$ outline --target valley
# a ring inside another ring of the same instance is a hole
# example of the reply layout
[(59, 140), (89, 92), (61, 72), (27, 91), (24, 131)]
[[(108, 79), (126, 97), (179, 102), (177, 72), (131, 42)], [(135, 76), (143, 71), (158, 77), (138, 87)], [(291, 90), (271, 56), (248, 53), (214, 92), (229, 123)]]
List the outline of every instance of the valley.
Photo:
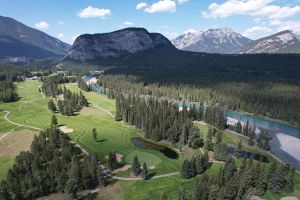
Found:
[[(67, 134), (77, 143), (90, 153), (96, 153), (100, 161), (105, 164), (108, 161), (106, 156), (109, 152), (114, 151), (121, 155), (122, 163), (126, 165), (131, 163), (134, 155), (138, 155), (141, 162), (147, 162), (151, 171), (158, 179), (154, 178), (149, 180), (119, 180), (106, 188), (100, 189), (99, 195), (107, 199), (152, 199), (155, 195), (158, 199), (162, 192), (166, 192), (171, 199), (176, 198), (177, 192), (182, 185), (186, 188), (190, 197), (192, 194), (192, 189), (195, 185), (195, 179), (190, 180), (182, 178), (174, 172), (179, 172), (184, 158), (192, 156), (191, 154), (181, 153), (175, 150), (179, 156), (177, 159), (172, 159), (165, 156), (160, 152), (155, 150), (140, 148), (132, 144), (131, 138), (141, 136), (139, 129), (114, 120), (110, 114), (115, 114), (115, 105), (114, 101), (109, 99), (105, 96), (94, 92), (83, 92), (90, 104), (89, 110), (70, 117), (56, 114), (59, 124), (70, 128), (74, 131)], [(4, 178), (8, 168), (12, 165), (13, 157), (18, 151), (28, 149), (30, 145), (25, 143), (23, 138), (20, 140), (11, 139), (19, 134), (17, 138), (24, 137), (30, 142), (29, 133), (35, 132), (37, 128), (42, 129), (46, 128), (51, 120), (52, 113), (47, 109), (46, 105), (49, 99), (48, 97), (44, 98), (38, 90), (41, 85), (39, 81), (27, 81), (17, 84), (17, 91), (20, 95), (20, 101), (15, 103), (2, 104), (0, 108), (11, 113), (5, 118), (5, 113), (1, 112), (2, 116), (0, 123), (3, 124), (1, 131), (2, 135), (7, 134), (0, 142), (2, 148), (9, 148), (9, 145), (20, 146), (20, 149), (15, 149), (9, 156), (1, 155), (1, 165), (8, 167), (1, 168), (2, 180)], [(212, 164), (208, 171), (209, 176), (215, 174), (223, 164), (217, 162)], [(231, 144), (236, 145), (237, 137), (226, 133), (224, 140)], [(114, 176), (123, 177), (131, 177), (130, 172), (126, 171), (120, 171)], [(73, 83), (64, 85), (69, 89), (78, 92), (80, 89)], [(91, 134), (92, 128), (96, 128), (98, 133), (98, 141), (94, 141)], [(204, 139), (208, 130), (207, 125), (199, 124)], [(266, 197), (278, 199), (280, 197), (267, 192)], [(161, 175), (174, 173), (174, 177), (158, 177)], [(241, 165), (242, 159), (235, 158), (238, 166)], [(297, 176), (295, 184), (300, 184), (300, 175)], [(118, 195), (112, 196), (111, 191), (118, 191)], [(249, 150), (254, 148), (246, 146), (244, 148)], [(298, 195), (300, 191), (295, 190), (295, 195)], [(202, 154), (201, 151), (195, 151), (196, 154)], [(23, 133), (15, 130), (26, 130)]]

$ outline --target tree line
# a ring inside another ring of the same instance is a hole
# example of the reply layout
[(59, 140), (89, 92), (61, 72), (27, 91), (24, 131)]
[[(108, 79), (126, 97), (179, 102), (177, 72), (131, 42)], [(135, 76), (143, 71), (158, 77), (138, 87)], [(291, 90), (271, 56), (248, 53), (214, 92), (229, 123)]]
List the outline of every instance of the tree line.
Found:
[(226, 124), (226, 117), (223, 109), (217, 106), (210, 107), (205, 110), (201, 107), (197, 108), (194, 106), (190, 108), (184, 105), (180, 111), (178, 105), (167, 100), (160, 99), (153, 97), (144, 97), (128, 94), (116, 94), (116, 113), (115, 118), (118, 122), (122, 120), (129, 124), (134, 125), (141, 129), (145, 132), (145, 137), (154, 140), (154, 141), (167, 140), (174, 144), (179, 143), (183, 145), (190, 143), (191, 145), (200, 143), (198, 135), (198, 130), (193, 127), (193, 120), (204, 120), (217, 126), (223, 129)]
[[(284, 83), (277, 81), (248, 81), (250, 77), (245, 77), (245, 81), (237, 81), (236, 79), (228, 80), (224, 80), (225, 77), (220, 77), (217, 81), (214, 76), (202, 75), (197, 71), (181, 71), (176, 68), (171, 72), (164, 69), (140, 68), (142, 69), (128, 68), (119, 68), (119, 70), (112, 69), (107, 72), (113, 74), (102, 76), (98, 84), (106, 88), (123, 92), (137, 94), (150, 95), (158, 97), (164, 97), (177, 100), (184, 100), (192, 102), (201, 102), (206, 104), (213, 105), (217, 103), (226, 106), (228, 110), (240, 111), (244, 111), (276, 119), (284, 120), (293, 123), (300, 123), (299, 109), (296, 103), (300, 101), (300, 92), (299, 85), (295, 85), (292, 81), (288, 80)], [(183, 76), (182, 74), (188, 73), (189, 75)], [(213, 80), (206, 80), (207, 77)], [(199, 80), (204, 81), (199, 83)]]
[(52, 117), (51, 127), (37, 135), (35, 135), (29, 151), (21, 152), (16, 158), (13, 167), (9, 170), (6, 178), (0, 185), (0, 199), (10, 200), (27, 199), (35, 199), (39, 197), (58, 192), (67, 193), (70, 199), (76, 199), (79, 191), (93, 188), (99, 185), (106, 185), (108, 180), (106, 178), (98, 164), (97, 158), (94, 154), (90, 156), (82, 153), (82, 151), (71, 143), (69, 138), (58, 129), (56, 116)]

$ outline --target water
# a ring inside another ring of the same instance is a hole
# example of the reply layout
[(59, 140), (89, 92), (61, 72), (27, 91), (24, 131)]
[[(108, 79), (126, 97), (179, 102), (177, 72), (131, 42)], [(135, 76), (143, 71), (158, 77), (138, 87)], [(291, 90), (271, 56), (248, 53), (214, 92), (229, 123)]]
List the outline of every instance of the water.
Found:
[(178, 154), (173, 150), (172, 149), (165, 146), (150, 142), (143, 139), (139, 137), (130, 138), (132, 143), (136, 148), (149, 150), (153, 150), (161, 152), (163, 155), (171, 159), (178, 159)]
[[(269, 161), (268, 157), (267, 157), (263, 155), (258, 154), (246, 151), (241, 151), (240, 154), (240, 158), (251, 158), (255, 160), (265, 162), (269, 162)], [(229, 147), (227, 149), (229, 154), (233, 155), (235, 152), (235, 148), (231, 146), (227, 146)]]
[(265, 129), (271, 132), (272, 133), (280, 132), (297, 138), (300, 138), (300, 129), (290, 126), (286, 124), (270, 120), (256, 117), (255, 116), (251, 116), (244, 114), (239, 113), (232, 111), (228, 111), (227, 114), (228, 117), (233, 118), (240, 121), (245, 122), (246, 122), (248, 119), (250, 124), (255, 124), (257, 127)]

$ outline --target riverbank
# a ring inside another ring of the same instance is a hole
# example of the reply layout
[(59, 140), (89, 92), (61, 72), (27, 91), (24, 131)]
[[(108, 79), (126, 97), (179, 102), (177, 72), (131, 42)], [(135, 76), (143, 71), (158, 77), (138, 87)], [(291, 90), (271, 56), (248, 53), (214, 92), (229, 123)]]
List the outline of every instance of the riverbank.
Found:
[(250, 117), (254, 117), (258, 119), (265, 120), (266, 120), (279, 123), (290, 126), (294, 128), (299, 128), (300, 130), (300, 124), (296, 124), (292, 123), (289, 122), (284, 120), (276, 119), (261, 115), (257, 115), (253, 113), (251, 113), (244, 111), (235, 111), (231, 110), (227, 112), (234, 112), (242, 115), (246, 115)]

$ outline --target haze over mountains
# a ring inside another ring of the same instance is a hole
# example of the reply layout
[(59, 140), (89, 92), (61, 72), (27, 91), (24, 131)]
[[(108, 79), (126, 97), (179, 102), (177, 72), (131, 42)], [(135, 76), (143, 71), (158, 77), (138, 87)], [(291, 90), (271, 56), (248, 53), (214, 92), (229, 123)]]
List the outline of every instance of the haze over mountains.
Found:
[(7, 17), (0, 16), (0, 59), (6, 58), (25, 57), (29, 58), (40, 59), (52, 57), (63, 56), (67, 51), (71, 46), (61, 41), (56, 38), (50, 36), (43, 32), (29, 27), (11, 18)]
[(228, 28), (221, 28), (217, 29), (209, 29), (202, 31), (193, 32), (182, 35), (171, 41), (178, 49), (196, 52), (216, 53), (225, 54), (246, 54), (269, 53), (300, 53), (300, 42), (296, 35), (291, 31), (288, 30), (277, 33), (273, 35), (256, 40), (252, 40), (241, 35)]

